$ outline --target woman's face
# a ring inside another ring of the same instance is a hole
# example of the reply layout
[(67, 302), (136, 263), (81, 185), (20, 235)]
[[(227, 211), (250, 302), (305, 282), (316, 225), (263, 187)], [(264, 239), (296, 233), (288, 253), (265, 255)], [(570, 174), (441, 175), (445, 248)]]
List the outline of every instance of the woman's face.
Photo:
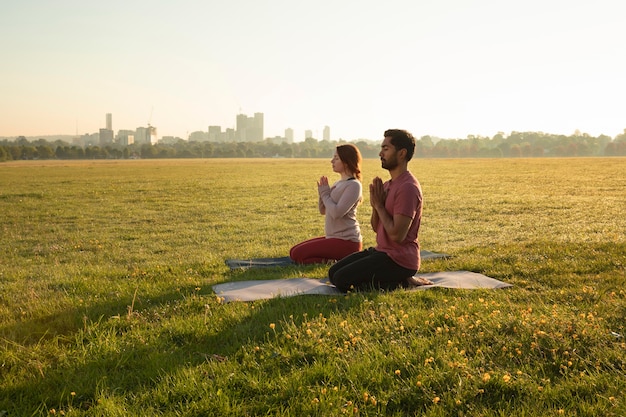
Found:
[(342, 173), (345, 171), (345, 167), (343, 162), (341, 160), (336, 151), (335, 151), (334, 155), (331, 161), (331, 164), (334, 172), (338, 173)]

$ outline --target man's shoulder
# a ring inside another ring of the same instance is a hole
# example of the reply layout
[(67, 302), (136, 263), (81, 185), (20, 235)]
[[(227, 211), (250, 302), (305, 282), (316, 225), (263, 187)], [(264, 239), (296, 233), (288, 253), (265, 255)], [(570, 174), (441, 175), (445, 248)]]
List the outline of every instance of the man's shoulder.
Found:
[(419, 187), (419, 182), (416, 177), (415, 177), (411, 171), (407, 170), (402, 175), (398, 177), (397, 182), (403, 184), (411, 184)]

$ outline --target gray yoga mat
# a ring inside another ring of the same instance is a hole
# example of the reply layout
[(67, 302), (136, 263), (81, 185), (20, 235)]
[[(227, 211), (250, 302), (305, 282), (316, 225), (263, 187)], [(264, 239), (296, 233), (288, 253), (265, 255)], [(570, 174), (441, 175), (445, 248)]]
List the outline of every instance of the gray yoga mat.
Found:
[[(299, 295), (339, 295), (343, 294), (325, 279), (299, 278), (292, 278), (288, 279), (268, 280), (239, 281), (217, 284), (212, 287), (216, 295), (226, 302), (235, 301), (249, 301), (279, 297), (289, 297)], [(481, 274), (468, 271), (445, 271), (419, 274), (414, 275), (428, 280), (434, 284), (411, 288), (409, 291), (420, 291), (438, 287), (458, 289), (495, 289), (511, 287), (512, 285)]]
[[(286, 257), (266, 258), (240, 259), (231, 259), (224, 261), (231, 269), (245, 269), (252, 268), (275, 267), (286, 266), (295, 264), (287, 255)], [(420, 251), (420, 256), (422, 260), (441, 258), (448, 258), (450, 255), (423, 250)]]

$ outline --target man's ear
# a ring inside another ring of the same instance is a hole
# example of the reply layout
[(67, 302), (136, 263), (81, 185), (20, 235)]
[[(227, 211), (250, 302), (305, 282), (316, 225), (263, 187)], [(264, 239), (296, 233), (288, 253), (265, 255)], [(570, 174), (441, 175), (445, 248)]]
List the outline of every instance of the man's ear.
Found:
[(402, 158), (404, 160), (406, 160), (407, 153), (407, 149), (402, 148), (402, 149), (399, 150), (398, 153)]

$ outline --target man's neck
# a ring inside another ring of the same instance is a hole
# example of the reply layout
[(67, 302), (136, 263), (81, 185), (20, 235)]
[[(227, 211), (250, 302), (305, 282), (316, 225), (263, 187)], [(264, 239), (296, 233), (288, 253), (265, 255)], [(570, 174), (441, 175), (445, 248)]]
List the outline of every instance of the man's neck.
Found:
[(405, 172), (409, 170), (407, 164), (400, 164), (395, 168), (389, 171), (391, 178), (391, 180), (395, 179)]

